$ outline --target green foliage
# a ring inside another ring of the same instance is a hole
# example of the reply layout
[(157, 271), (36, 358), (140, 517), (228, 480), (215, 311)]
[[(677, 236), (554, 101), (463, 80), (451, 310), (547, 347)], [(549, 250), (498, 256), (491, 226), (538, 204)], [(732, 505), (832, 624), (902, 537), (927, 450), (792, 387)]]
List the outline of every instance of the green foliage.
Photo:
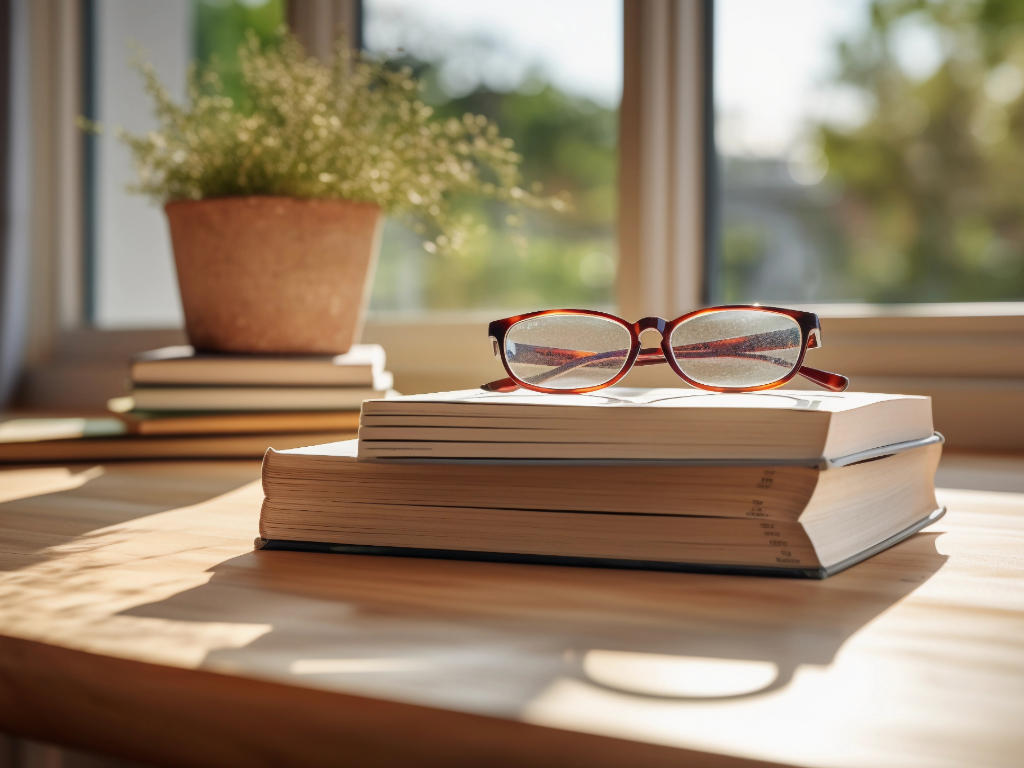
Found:
[[(836, 218), (847, 243), (848, 270), (851, 279), (859, 282), (866, 297), (875, 301), (953, 301), (1021, 299), (1024, 295), (1024, 100), (1024, 4), (1016, 0), (875, 0), (871, 6), (871, 24), (861, 37), (845, 41), (839, 49), (842, 83), (859, 89), (874, 105), (870, 119), (852, 132), (821, 126), (819, 138), (829, 164), (829, 180), (845, 190)], [(938, 36), (946, 48), (942, 65), (924, 81), (916, 80), (903, 70), (893, 48), (900, 25), (914, 25)]]
[(251, 29), (263, 46), (273, 45), (278, 41), (280, 29), (285, 22), (285, 0), (267, 0), (262, 3), (216, 0), (193, 0), (193, 36), (196, 60), (199, 66), (211, 69), (217, 72), (223, 82), (223, 93), (234, 100), (237, 105), (245, 101), (245, 89), (238, 52), (245, 42), (246, 31)]
[(521, 231), (527, 236), (525, 247), (515, 247), (505, 207), (498, 202), (463, 196), (452, 203), (457, 215), (469, 215), (476, 224), (457, 257), (414, 258), (415, 238), (393, 222), (387, 223), (371, 306), (374, 311), (453, 310), (523, 311), (560, 306), (615, 308), (615, 295), (618, 152), (618, 110), (563, 92), (544, 80), (543, 73), (534, 72), (521, 90), (496, 91), (482, 85), (464, 96), (448, 96), (439, 80), (444, 67), (460, 64), (459, 57), (474, 49), (501, 46), (500, 41), (465, 38), (452, 40), (444, 57), (426, 62), (406, 53), (392, 60), (392, 67), (410, 66), (426, 85), (422, 96), (441, 120), (469, 112), (483, 115), (500, 126), (523, 156), (522, 173), (531, 190), (537, 183), (550, 192), (565, 195), (573, 201), (572, 208), (561, 211), (531, 209), (523, 214)]
[(280, 195), (304, 198), (332, 198), (371, 203), (410, 222), (417, 235), (432, 238), (426, 249), (453, 253), (463, 248), (473, 222), (453, 212), (453, 201), (471, 197), (491, 199), (516, 208), (567, 209), (565, 197), (541, 198), (521, 186), (519, 168), (522, 158), (488, 118), (468, 112), (439, 120), (419, 96), (423, 84), (408, 70), (352, 54), (342, 39), (328, 65), (308, 57), (293, 36), (281, 30), (275, 45), (264, 45), (251, 29), (237, 52), (242, 96), (230, 96), (216, 67), (191, 70), (187, 103), (177, 104), (160, 82), (152, 66), (138, 58), (135, 63), (154, 102), (160, 129), (141, 135), (118, 130), (117, 135), (132, 150), (140, 181), (132, 190), (163, 201), (250, 195)]
[(422, 75), (439, 119), (471, 111), (498, 123), (523, 154), (522, 173), (527, 182), (541, 182), (544, 189), (572, 197), (573, 208), (556, 214), (549, 210), (526, 211), (522, 227), (528, 241), (525, 248), (516, 248), (510, 237), (504, 206), (489, 200), (459, 198), (452, 209), (461, 215), (470, 215), (478, 228), (471, 230), (458, 257), (410, 258), (416, 241), (393, 224), (386, 228), (372, 303), (373, 310), (460, 310), (472, 308), (517, 311), (564, 306), (615, 308), (615, 235), (618, 165), (617, 138), (618, 112), (583, 98), (571, 96), (547, 84), (527, 92), (496, 92), (483, 87), (463, 97), (445, 99), (433, 83), (441, 66), (407, 59), (400, 63), (412, 65)]

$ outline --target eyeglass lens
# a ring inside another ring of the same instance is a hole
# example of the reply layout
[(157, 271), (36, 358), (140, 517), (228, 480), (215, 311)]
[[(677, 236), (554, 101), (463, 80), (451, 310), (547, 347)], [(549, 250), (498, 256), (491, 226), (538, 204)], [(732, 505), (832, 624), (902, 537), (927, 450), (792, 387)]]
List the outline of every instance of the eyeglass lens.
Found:
[(725, 310), (699, 315), (681, 323), (672, 333), (670, 342), (678, 367), (694, 381), (710, 386), (736, 388), (756, 387), (774, 383), (793, 371), (800, 357), (802, 342), (800, 327), (796, 321), (788, 316), (771, 312), (746, 310)]
[(513, 374), (522, 381), (545, 388), (571, 390), (600, 386), (609, 382), (624, 368), (631, 346), (631, 335), (625, 327), (611, 320), (595, 316), (566, 314), (542, 316), (520, 321), (509, 328), (505, 338), (505, 358)]

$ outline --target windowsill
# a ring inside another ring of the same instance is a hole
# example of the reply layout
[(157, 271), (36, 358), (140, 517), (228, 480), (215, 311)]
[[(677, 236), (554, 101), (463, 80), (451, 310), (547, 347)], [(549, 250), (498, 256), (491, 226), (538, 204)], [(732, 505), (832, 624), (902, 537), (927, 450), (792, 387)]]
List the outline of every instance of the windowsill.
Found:
[[(888, 319), (919, 318), (931, 320), (961, 318), (1021, 318), (1024, 323), (1024, 301), (1016, 302), (977, 302), (901, 304), (837, 303), (783, 304), (788, 307), (814, 312), (824, 319)], [(406, 312), (378, 311), (368, 313), (366, 326), (423, 325), (486, 324), (492, 320), (513, 314), (518, 310), (507, 308), (499, 309), (447, 310)], [(176, 333), (176, 328), (154, 325), (145, 327), (98, 329), (88, 329), (94, 332), (106, 332), (115, 334)]]
[[(825, 320), (889, 320), (900, 323), (904, 327), (910, 327), (912, 319), (932, 322), (940, 320), (955, 321), (968, 318), (980, 319), (985, 318), (1007, 323), (1007, 327), (1018, 327), (1024, 330), (1024, 301), (1016, 302), (977, 302), (901, 304), (837, 303), (820, 303), (804, 304), (782, 303), (781, 306), (814, 312)], [(486, 324), (492, 320), (514, 314), (518, 310), (506, 309), (478, 309), (462, 311), (370, 312), (366, 327), (421, 324), (440, 325), (467, 324)]]
[(932, 318), (987, 317), (1024, 317), (1024, 301), (1018, 302), (972, 302), (952, 303), (886, 304), (852, 303), (823, 303), (793, 306), (818, 313), (821, 318)]
[[(864, 305), (820, 305), (809, 308), (823, 316), (823, 348), (813, 351), (813, 366), (849, 375), (854, 389), (929, 395), (933, 398), (936, 423), (954, 448), (1024, 449), (1024, 303), (878, 306)], [(487, 322), (513, 313), (509, 310), (372, 315), (366, 323), (363, 340), (384, 346), (399, 392), (412, 393), (473, 388), (506, 375), (486, 339)], [(27, 372), (22, 406), (92, 410), (102, 408), (107, 398), (123, 393), (131, 353), (187, 341), (181, 329), (104, 331), (86, 329), (64, 332), (50, 361)], [(679, 386), (679, 382), (668, 370), (652, 367), (633, 371), (623, 383), (629, 386)]]

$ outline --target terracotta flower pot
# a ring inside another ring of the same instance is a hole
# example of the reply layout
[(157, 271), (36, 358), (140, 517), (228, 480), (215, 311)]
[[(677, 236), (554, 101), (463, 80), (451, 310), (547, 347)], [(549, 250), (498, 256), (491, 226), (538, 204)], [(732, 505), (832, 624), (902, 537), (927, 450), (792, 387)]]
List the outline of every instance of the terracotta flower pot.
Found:
[(285, 197), (253, 196), (167, 203), (165, 209), (169, 222), (187, 333), (196, 349), (221, 352), (339, 354), (358, 341), (367, 307), (379, 247), (382, 217), (379, 206), (335, 200), (304, 200)]

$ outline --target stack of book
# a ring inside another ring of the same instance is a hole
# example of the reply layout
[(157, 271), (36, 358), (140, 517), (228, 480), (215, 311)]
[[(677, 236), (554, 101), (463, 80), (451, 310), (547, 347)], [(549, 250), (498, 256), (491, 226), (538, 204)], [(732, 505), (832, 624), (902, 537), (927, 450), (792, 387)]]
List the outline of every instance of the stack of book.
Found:
[(358, 428), (360, 406), (365, 399), (392, 396), (393, 376), (385, 370), (385, 352), (379, 345), (356, 345), (346, 354), (334, 356), (267, 356), (196, 353), (191, 346), (168, 347), (139, 354), (131, 360), (131, 394), (110, 400), (111, 418), (13, 420), (0, 425), (0, 461), (44, 461), (85, 459), (217, 457), (262, 457), (268, 447), (287, 448), (354, 437)]
[(257, 548), (795, 576), (824, 578), (901, 541), (942, 516), (933, 488), (943, 438), (933, 431), (930, 398), (860, 393), (775, 392), (718, 395), (695, 390), (628, 390), (615, 388), (585, 395), (501, 394), (479, 390), (369, 401), (363, 404), (359, 439), (292, 450), (269, 450), (263, 462), (264, 493)]

